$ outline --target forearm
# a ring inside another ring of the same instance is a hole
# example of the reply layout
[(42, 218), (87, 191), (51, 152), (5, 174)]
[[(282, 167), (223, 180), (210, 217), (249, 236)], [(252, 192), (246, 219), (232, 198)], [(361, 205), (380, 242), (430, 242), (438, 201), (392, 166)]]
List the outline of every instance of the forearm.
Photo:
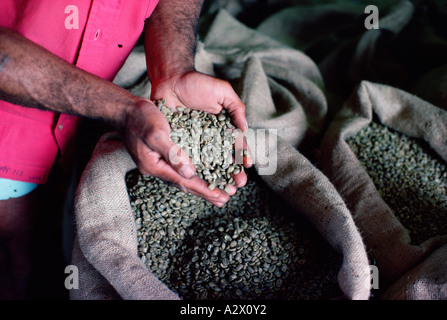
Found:
[(157, 82), (161, 82), (180, 74), (194, 70), (194, 60), (196, 49), (196, 45), (197, 25), (201, 9), (203, 4), (203, 0), (160, 0), (160, 1), (151, 17), (146, 21), (145, 28), (145, 45), (147, 61), (148, 76), (152, 83)]
[(41, 47), (14, 32), (4, 28), (0, 28), (0, 99), (24, 106), (106, 120), (114, 125), (122, 123), (126, 108), (130, 108), (135, 103), (137, 98), (125, 90), (107, 81), (73, 66)]

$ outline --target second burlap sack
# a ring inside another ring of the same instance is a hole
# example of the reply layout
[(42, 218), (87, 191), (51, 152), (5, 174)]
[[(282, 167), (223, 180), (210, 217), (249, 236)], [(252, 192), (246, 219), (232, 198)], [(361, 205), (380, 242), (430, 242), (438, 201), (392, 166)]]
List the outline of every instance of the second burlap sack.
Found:
[[(368, 250), (372, 253), (376, 261), (380, 277), (389, 288), (380, 298), (387, 299), (447, 299), (447, 273), (445, 268), (447, 235), (440, 235), (431, 238), (418, 245), (412, 243), (410, 234), (383, 199), (370, 177), (346, 141), (371, 123), (376, 118), (383, 125), (407, 136), (425, 141), (443, 160), (447, 162), (447, 112), (408, 93), (392, 87), (364, 81), (358, 87), (332, 122), (323, 139), (321, 146), (321, 167), (346, 202), (361, 233)], [(418, 212), (412, 212), (415, 216)]]

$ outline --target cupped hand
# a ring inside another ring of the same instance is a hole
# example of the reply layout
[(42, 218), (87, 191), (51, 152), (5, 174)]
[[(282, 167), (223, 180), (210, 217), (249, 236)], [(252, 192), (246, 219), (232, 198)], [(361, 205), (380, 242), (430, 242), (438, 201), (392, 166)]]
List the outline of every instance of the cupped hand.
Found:
[[(221, 112), (224, 108), (230, 116), (235, 127), (243, 132), (248, 131), (248, 126), (245, 114), (245, 105), (233, 89), (229, 82), (213, 77), (193, 70), (172, 77), (166, 80), (152, 83), (152, 87), (151, 98), (156, 100), (165, 98), (167, 107), (184, 106), (190, 108), (204, 111), (215, 114)], [(234, 147), (238, 148), (235, 153), (239, 153), (241, 149), (248, 149), (244, 136), (240, 134)], [(241, 187), (245, 185), (247, 178), (245, 173), (242, 172), (234, 177), (237, 187)], [(246, 168), (253, 166), (252, 158), (248, 157), (243, 157), (243, 164)]]
[(145, 175), (155, 176), (176, 186), (181, 190), (201, 197), (217, 206), (222, 207), (229, 199), (229, 195), (235, 194), (235, 188), (232, 188), (228, 194), (219, 189), (210, 190), (207, 183), (196, 175), (195, 167), (185, 152), (183, 151), (169, 139), (170, 128), (169, 124), (159, 109), (150, 100), (140, 100), (134, 108), (127, 113), (123, 132), (124, 140), (126, 147), (141, 173)]
[(166, 98), (166, 105), (173, 108), (180, 105), (193, 109), (197, 109), (216, 114), (220, 112), (224, 109), (229, 113), (235, 126), (244, 132), (249, 128), (245, 116), (245, 106), (244, 104), (228, 82), (196, 71), (191, 71), (175, 76), (161, 82), (152, 84), (151, 99), (157, 99)]

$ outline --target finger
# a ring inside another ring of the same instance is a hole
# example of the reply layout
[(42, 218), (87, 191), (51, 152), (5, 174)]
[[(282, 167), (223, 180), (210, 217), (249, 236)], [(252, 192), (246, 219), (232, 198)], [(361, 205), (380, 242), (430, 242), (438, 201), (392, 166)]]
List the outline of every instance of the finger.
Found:
[(229, 196), (231, 196), (235, 194), (237, 190), (236, 186), (231, 185), (227, 185), (225, 189), (225, 190)]
[(245, 167), (248, 168), (252, 166), (253, 164), (253, 159), (250, 152), (245, 136), (239, 131), (241, 130), (234, 130), (232, 131), (238, 134), (235, 138), (234, 147), (235, 157), (233, 161), (237, 164), (241, 164)]
[(246, 173), (243, 171), (233, 175), (233, 179), (237, 188), (241, 188), (246, 185), (248, 179)]
[[(186, 178), (190, 178), (195, 175), (195, 168), (189, 158), (181, 148), (175, 145), (169, 138), (170, 130), (170, 125), (163, 114), (152, 102), (142, 101), (140, 106), (138, 115), (133, 118), (132, 128), (126, 136), (127, 143), (130, 147), (141, 166), (147, 167), (142, 159), (145, 158), (151, 159), (152, 163), (160, 161), (158, 157), (154, 152), (160, 155), (180, 174)], [(142, 140), (143, 144), (140, 143)]]
[(245, 106), (240, 99), (236, 95), (237, 100), (229, 99), (225, 99), (222, 105), (227, 111), (231, 117), (231, 118), (233, 122), (236, 127), (242, 130), (242, 132), (246, 132), (248, 129), (248, 125), (245, 114)]
[[(208, 103), (202, 107), (206, 107), (206, 110), (202, 108), (202, 109), (208, 112), (216, 114), (220, 112), (224, 109), (227, 111), (231, 118), (234, 125), (238, 128), (244, 132), (248, 129), (248, 125), (246, 120), (245, 111), (245, 105), (233, 89), (230, 83), (226, 81), (219, 79), (213, 79), (214, 83), (213, 90), (213, 94), (209, 97), (215, 97), (214, 92), (218, 98), (216, 102)], [(198, 90), (201, 88), (197, 88)]]
[(178, 187), (183, 190), (189, 193), (196, 195), (212, 203), (217, 206), (221, 207), (228, 202), (229, 198), (229, 194), (219, 188), (215, 188), (212, 190), (208, 188), (208, 183), (202, 179), (197, 176), (191, 179), (184, 179), (184, 181), (178, 182), (183, 185)]
[(157, 131), (153, 130), (147, 140), (148, 147), (154, 151), (159, 153), (169, 165), (173, 168), (183, 177), (189, 179), (196, 175), (196, 171), (194, 166), (191, 160), (185, 152), (177, 145), (169, 139), (169, 133), (165, 131)]
[(190, 193), (200, 197), (220, 207), (224, 205), (229, 199), (229, 195), (218, 187), (213, 190), (208, 188), (208, 183), (196, 176), (189, 179), (183, 177), (157, 153), (153, 151), (148, 151), (139, 166), (140, 172), (143, 174), (156, 176), (165, 181), (170, 182), (186, 193)]
[(218, 188), (211, 190), (208, 186), (208, 182), (205, 181), (197, 176), (187, 179), (182, 176), (169, 164), (160, 156), (156, 160), (154, 155), (150, 158), (148, 158), (146, 162), (151, 167), (147, 171), (151, 174), (156, 176), (165, 181), (168, 181), (172, 183), (181, 190), (187, 193), (190, 193), (200, 197), (216, 205), (221, 205), (225, 203), (229, 200), (229, 196), (222, 190)]
[(223, 98), (220, 102), (220, 104), (230, 115), (235, 126), (240, 129), (244, 132), (248, 129), (248, 124), (246, 118), (245, 109), (245, 105), (233, 89), (231, 85), (227, 82), (223, 82), (223, 85), (221, 85), (222, 91), (221, 95)]

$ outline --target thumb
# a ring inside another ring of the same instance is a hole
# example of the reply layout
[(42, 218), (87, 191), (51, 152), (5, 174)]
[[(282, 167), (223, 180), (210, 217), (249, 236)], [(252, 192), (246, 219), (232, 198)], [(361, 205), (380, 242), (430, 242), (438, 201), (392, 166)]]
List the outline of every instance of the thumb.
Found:
[(196, 171), (194, 166), (191, 160), (185, 152), (177, 145), (169, 139), (169, 135), (167, 134), (157, 135), (157, 134), (149, 139), (149, 145), (152, 150), (159, 153), (170, 166), (184, 178), (189, 179), (196, 175)]
[(187, 154), (177, 145), (169, 141), (164, 148), (166, 148), (166, 151), (160, 151), (165, 159), (179, 174), (185, 178), (189, 179), (195, 176), (196, 172), (195, 168)]

